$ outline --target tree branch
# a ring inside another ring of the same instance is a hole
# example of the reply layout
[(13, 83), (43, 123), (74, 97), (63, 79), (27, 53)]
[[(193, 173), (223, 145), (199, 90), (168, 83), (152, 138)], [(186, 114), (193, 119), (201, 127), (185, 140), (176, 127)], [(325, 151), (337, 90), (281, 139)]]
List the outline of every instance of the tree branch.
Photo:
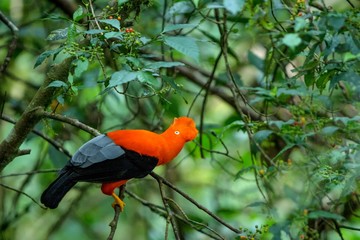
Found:
[(58, 114), (54, 113), (50, 113), (44, 110), (40, 112), (40, 115), (44, 117), (70, 124), (71, 125), (83, 130), (93, 135), (93, 136), (97, 136), (101, 133), (97, 130), (83, 123), (76, 119), (68, 117)]
[(73, 58), (68, 58), (61, 63), (53, 66), (48, 73), (46, 79), (29, 104), (20, 118), (15, 125), (10, 133), (0, 144), (0, 172), (17, 156), (20, 146), (24, 141), (29, 133), (32, 131), (35, 126), (42, 118), (41, 114), (46, 107), (50, 104), (56, 92), (57, 88), (47, 87), (51, 82), (55, 80), (59, 80), (66, 81), (71, 64)]
[[(109, 225), (111, 229), (108, 237), (107, 240), (112, 240), (114, 238), (115, 232), (116, 231), (119, 218), (121, 212), (120, 209), (119, 205), (116, 204), (114, 208), (115, 213), (114, 216), (113, 220), (109, 223)], [(123, 185), (119, 188), (119, 195), (120, 199), (124, 200), (124, 193), (126, 189), (126, 185), (127, 184)]]
[(201, 205), (187, 194), (179, 189), (168, 181), (157, 174), (153, 172), (149, 174), (158, 181), (160, 181), (157, 179), (160, 179), (162, 183), (163, 183), (178, 193), (193, 204), (200, 209), (206, 213), (217, 221), (224, 226), (235, 233), (240, 234), (242, 233), (239, 229), (235, 228), (228, 224), (223, 220), (221, 218), (217, 216), (208, 209)]
[[(253, 109), (245, 102), (239, 102), (240, 99), (234, 98), (225, 87), (219, 86), (209, 86), (208, 92), (219, 97), (236, 111), (238, 112), (240, 110), (245, 114), (249, 116), (254, 120), (261, 120), (262, 116)], [(177, 61), (184, 63), (187, 67), (181, 66), (174, 67), (181, 75), (186, 77), (190, 82), (194, 83), (200, 87), (204, 87), (207, 83), (206, 78), (210, 78), (212, 74), (209, 72), (189, 62), (182, 60)], [(155, 56), (155, 54), (150, 52), (145, 51), (142, 53), (146, 54), (151, 55), (151, 59), (155, 61), (167, 61), (158, 56)], [(214, 75), (214, 79), (217, 80), (217, 79)], [(242, 93), (243, 95), (246, 93)]]
[[(64, 148), (63, 147), (62, 145), (45, 135), (41, 132), (35, 129), (33, 129), (32, 132), (33, 133), (41, 137), (42, 138), (54, 147), (54, 148), (63, 153), (70, 158), (71, 158), (71, 154)], [(5, 115), (1, 115), (0, 118), (1, 119), (10, 123), (15, 124), (16, 124), (16, 121), (10, 117)]]
[(16, 189), (1, 183), (0, 182), (0, 186), (6, 189), (14, 191), (20, 194), (20, 195), (24, 195), (30, 199), (40, 207), (44, 209), (47, 209), (44, 207), (40, 204), (32, 197), (28, 194), (23, 191), (20, 191)]
[(154, 178), (156, 179), (158, 183), (162, 201), (166, 211), (167, 215), (167, 221), (170, 221), (173, 231), (175, 238), (175, 239), (179, 240), (182, 239), (180, 234), (179, 231), (176, 220), (172, 211), (167, 201), (166, 200), (165, 194), (163, 188), (163, 179), (161, 178)]

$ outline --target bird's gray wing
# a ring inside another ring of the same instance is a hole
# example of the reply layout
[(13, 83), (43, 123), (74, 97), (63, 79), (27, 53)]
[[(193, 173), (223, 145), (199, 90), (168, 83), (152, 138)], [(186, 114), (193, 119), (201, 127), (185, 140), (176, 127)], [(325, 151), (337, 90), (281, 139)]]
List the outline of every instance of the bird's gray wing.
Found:
[(85, 168), (91, 165), (107, 160), (115, 159), (126, 153), (125, 152), (124, 149), (117, 145), (108, 137), (104, 133), (92, 139), (81, 146), (79, 150), (75, 153), (70, 161), (71, 164), (78, 167)]

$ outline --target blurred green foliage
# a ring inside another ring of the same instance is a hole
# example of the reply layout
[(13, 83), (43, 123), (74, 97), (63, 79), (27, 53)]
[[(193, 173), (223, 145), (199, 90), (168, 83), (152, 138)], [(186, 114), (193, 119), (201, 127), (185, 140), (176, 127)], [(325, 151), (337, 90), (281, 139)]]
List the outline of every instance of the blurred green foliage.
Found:
[[(52, 65), (73, 57), (70, 73), (66, 71), (67, 81), (56, 80), (46, 87), (57, 89), (48, 111), (71, 117), (103, 132), (124, 128), (140, 128), (161, 132), (176, 116), (189, 115), (197, 122), (201, 135), (193, 142), (188, 144), (173, 163), (156, 171), (239, 232), (235, 233), (168, 187), (166, 193), (173, 212), (179, 217), (177, 221), (181, 237), (188, 239), (359, 239), (359, 234), (360, 120), (360, 26), (359, 2), (353, 1), (207, 0), (155, 1), (151, 0), (121, 1), (100, 1), (82, 1), (64, 6), (55, 5), (50, 1), (1, 1), (0, 9), (19, 29), (17, 46), (8, 67), (0, 80), (0, 108), (2, 115), (18, 119), (42, 83)], [(0, 239), (23, 239), (26, 235), (36, 239), (105, 239), (110, 231), (108, 225), (112, 218), (111, 199), (100, 193), (99, 185), (80, 184), (68, 193), (58, 209), (45, 211), (38, 205), (41, 193), (56, 175), (45, 170), (61, 168), (70, 157), (39, 136), (30, 134), (21, 149), (31, 149), (31, 154), (15, 158), (0, 175)], [(114, 239), (175, 239), (162, 204), (158, 183), (151, 177), (127, 183), (126, 207), (120, 218)], [(43, 119), (36, 128), (72, 154), (92, 136), (78, 128), (53, 119)], [(0, 58), (5, 59), (12, 33), (3, 23), (0, 27)], [(5, 140), (13, 124), (4, 118), (0, 123), (0, 138)]]

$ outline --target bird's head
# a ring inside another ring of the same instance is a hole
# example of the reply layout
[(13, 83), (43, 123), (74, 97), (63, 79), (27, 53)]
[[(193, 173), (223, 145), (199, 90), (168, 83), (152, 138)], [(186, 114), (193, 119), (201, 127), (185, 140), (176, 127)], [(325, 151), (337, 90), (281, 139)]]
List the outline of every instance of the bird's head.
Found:
[(174, 135), (174, 137), (180, 137), (186, 141), (186, 142), (195, 139), (198, 133), (198, 130), (196, 129), (196, 125), (193, 119), (192, 119), (188, 117), (178, 117), (180, 118), (175, 118), (171, 126), (169, 127)]

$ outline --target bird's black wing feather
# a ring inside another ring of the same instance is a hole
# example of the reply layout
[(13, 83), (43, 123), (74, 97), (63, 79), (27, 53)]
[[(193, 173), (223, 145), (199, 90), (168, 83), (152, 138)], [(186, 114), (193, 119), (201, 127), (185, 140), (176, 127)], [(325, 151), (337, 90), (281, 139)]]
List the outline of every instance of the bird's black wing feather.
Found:
[(60, 172), (60, 174), (70, 171), (74, 173), (72, 176), (72, 180), (76, 181), (95, 182), (101, 183), (118, 181), (133, 178), (140, 178), (144, 177), (152, 171), (156, 166), (158, 162), (158, 159), (154, 157), (143, 155), (133, 151), (127, 150), (115, 144), (110, 138), (104, 134), (94, 138), (86, 143), (75, 153), (73, 157), (68, 163)]
[(105, 135), (100, 135), (86, 143), (75, 153), (73, 157), (63, 169), (59, 173), (58, 177), (43, 193), (41, 197), (41, 202), (46, 206), (50, 208), (56, 208), (61, 200), (70, 189), (79, 181), (101, 183), (114, 182), (122, 180), (127, 180), (133, 178), (140, 178), (144, 177), (152, 171), (156, 166), (158, 162), (157, 158), (140, 154), (136, 152), (125, 149), (115, 144), (110, 138)]
[(86, 167), (80, 167), (68, 165), (66, 167), (70, 170), (75, 173), (74, 180), (79, 181), (101, 183), (112, 182), (134, 178), (143, 178), (153, 170), (156, 166), (158, 162), (158, 158), (142, 155), (136, 152), (124, 149), (124, 154), (117, 158), (96, 163)]

